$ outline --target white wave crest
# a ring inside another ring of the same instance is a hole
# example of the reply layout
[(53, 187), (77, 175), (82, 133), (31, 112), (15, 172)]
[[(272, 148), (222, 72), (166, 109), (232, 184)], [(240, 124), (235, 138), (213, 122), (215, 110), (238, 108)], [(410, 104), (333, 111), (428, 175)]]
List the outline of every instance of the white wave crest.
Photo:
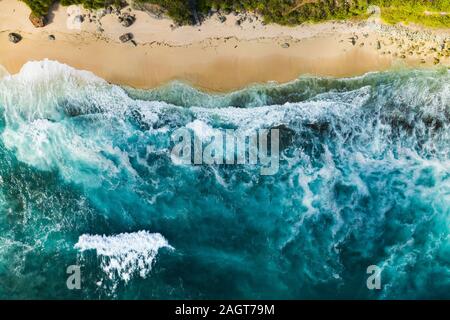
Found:
[(206, 123), (200, 120), (197, 119), (192, 122), (188, 123), (186, 126), (186, 128), (193, 130), (193, 131), (197, 137), (204, 141), (205, 140), (210, 138), (216, 134), (217, 130), (215, 130), (210, 126)]
[(73, 79), (75, 78), (84, 82), (108, 83), (105, 80), (97, 76), (93, 72), (82, 70), (78, 70), (70, 66), (60, 62), (46, 59), (39, 61), (29, 61), (23, 65), (19, 73), (10, 76), (16, 80), (19, 78), (24, 82), (48, 82), (55, 81), (55, 78), (59, 80), (72, 78)]
[(132, 233), (123, 233), (111, 236), (101, 235), (93, 235), (85, 234), (80, 236), (78, 242), (73, 247), (81, 252), (88, 250), (96, 250), (97, 256), (101, 258), (101, 268), (112, 281), (118, 277), (127, 283), (135, 274), (139, 274), (140, 277), (145, 278), (150, 272), (159, 249), (163, 248), (174, 249), (160, 233), (150, 233), (147, 231), (139, 231)]

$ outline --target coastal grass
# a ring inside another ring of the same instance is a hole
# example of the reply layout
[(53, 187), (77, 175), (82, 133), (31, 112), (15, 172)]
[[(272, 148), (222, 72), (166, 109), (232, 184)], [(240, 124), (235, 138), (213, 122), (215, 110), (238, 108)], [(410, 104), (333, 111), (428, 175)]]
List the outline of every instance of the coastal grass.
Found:
[(47, 15), (54, 1), (55, 0), (21, 0), (24, 2), (29, 6), (32, 11), (32, 13), (36, 15), (37, 16), (43, 16)]
[[(262, 16), (265, 23), (274, 23), (284, 25), (296, 25), (304, 23), (332, 20), (364, 19), (368, 17), (367, 8), (371, 5), (380, 6), (382, 19), (387, 23), (393, 24), (400, 23), (414, 23), (431, 27), (450, 27), (450, 0), (133, 0), (139, 3), (150, 3), (158, 6), (164, 10), (177, 24), (182, 25), (197, 23), (207, 18), (212, 12), (219, 11), (226, 14), (235, 13), (254, 12)], [(100, 9), (111, 5), (119, 7), (123, 4), (123, 0), (61, 0), (60, 3), (65, 6), (76, 4), (80, 4), (89, 9)], [(23, 0), (31, 9), (36, 16), (43, 16), (47, 15), (51, 7), (56, 0)]]
[[(341, 20), (364, 16), (367, 11), (367, 0), (238, 0), (164, 0), (136, 0), (154, 3), (158, 2), (159, 4), (168, 2), (177, 1), (186, 2), (190, 4), (191, 15), (197, 14), (200, 18), (205, 18), (211, 13), (219, 10), (225, 14), (235, 13), (252, 12), (257, 13), (263, 17), (265, 23), (275, 23), (283, 25), (296, 25), (307, 22), (317, 22), (327, 20)], [(189, 23), (189, 18), (185, 20), (175, 19), (178, 24), (184, 24)]]
[(417, 12), (417, 10), (406, 8), (391, 8), (385, 8), (382, 12), (382, 17), (384, 21), (390, 24), (393, 24), (401, 22), (408, 23), (413, 23), (430, 27), (439, 28), (445, 28), (450, 27), (450, 13), (442, 14), (438, 12), (429, 12), (425, 13), (426, 9), (421, 12)]
[(416, 0), (412, 1), (396, 0), (372, 0), (371, 2), (381, 7), (381, 16), (384, 21), (389, 24), (404, 23), (414, 23), (430, 27), (441, 28), (450, 27), (450, 0)]

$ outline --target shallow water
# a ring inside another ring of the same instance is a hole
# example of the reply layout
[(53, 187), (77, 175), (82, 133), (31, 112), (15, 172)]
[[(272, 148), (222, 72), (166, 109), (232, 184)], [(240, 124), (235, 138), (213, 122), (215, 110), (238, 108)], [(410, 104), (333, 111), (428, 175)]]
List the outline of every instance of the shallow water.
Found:
[[(450, 73), (446, 70), (409, 70), (368, 74), (358, 78), (338, 79), (303, 77), (288, 84), (259, 85), (225, 95), (206, 94), (181, 83), (146, 91), (114, 86), (90, 74), (50, 61), (27, 63), (19, 74), (0, 79), (0, 298), (254, 298), (407, 298), (450, 298)], [(280, 126), (291, 129), (292, 137), (282, 151), (279, 171), (274, 176), (261, 176), (258, 166), (234, 165), (181, 165), (170, 161), (171, 135), (178, 128), (190, 128), (197, 136), (206, 130), (233, 129), (243, 132)], [(371, 264), (381, 267), (381, 290), (368, 290), (366, 270)], [(68, 290), (66, 268), (78, 264), (81, 274), (81, 290)]]

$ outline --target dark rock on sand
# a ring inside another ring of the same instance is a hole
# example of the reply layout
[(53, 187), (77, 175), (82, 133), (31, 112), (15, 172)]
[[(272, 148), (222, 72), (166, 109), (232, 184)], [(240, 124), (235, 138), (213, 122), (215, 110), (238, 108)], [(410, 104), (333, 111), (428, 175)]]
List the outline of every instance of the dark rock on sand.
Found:
[(54, 35), (49, 35), (48, 38), (49, 40), (54, 41), (56, 39)]
[(281, 47), (284, 48), (289, 48), (290, 46), (290, 44), (286, 42), (286, 43), (281, 44)]
[(36, 14), (32, 13), (31, 13), (29, 17), (29, 19), (35, 28), (40, 28), (45, 26), (47, 21), (45, 16), (37, 16)]
[(135, 16), (130, 15), (130, 14), (127, 13), (119, 17), (119, 22), (121, 22), (122, 26), (127, 27), (131, 26), (135, 21), (136, 20)]
[(81, 15), (77, 15), (76, 17), (75, 15), (74, 22), (77, 23), (83, 23), (84, 19), (85, 18)]
[(21, 41), (22, 40), (22, 36), (20, 34), (14, 33), (9, 33), (8, 38), (9, 36), (9, 41), (13, 43), (17, 43)]
[(133, 39), (133, 34), (131, 33), (126, 33), (122, 35), (119, 38), (119, 40), (123, 43), (127, 42)]

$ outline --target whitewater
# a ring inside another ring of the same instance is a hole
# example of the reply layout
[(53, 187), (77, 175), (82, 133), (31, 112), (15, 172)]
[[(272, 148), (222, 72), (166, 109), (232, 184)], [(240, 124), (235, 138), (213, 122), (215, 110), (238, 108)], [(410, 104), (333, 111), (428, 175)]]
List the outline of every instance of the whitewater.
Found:
[[(28, 62), (17, 75), (4, 75), (0, 84), (0, 298), (206, 299), (233, 298), (263, 299), (338, 298), (380, 299), (450, 298), (450, 72), (446, 69), (398, 70), (342, 79), (303, 76), (287, 84), (260, 84), (226, 94), (205, 93), (178, 81), (148, 91), (112, 85), (89, 72), (77, 70), (56, 61)], [(263, 177), (258, 166), (175, 164), (171, 159), (171, 133), (184, 127), (198, 137), (206, 138), (219, 130), (232, 129), (243, 134), (260, 129), (280, 128), (281, 145), (280, 166), (276, 174)], [(72, 265), (80, 266), (82, 281), (81, 290), (68, 290), (66, 268)], [(366, 287), (367, 269), (372, 264), (381, 269), (381, 289), (372, 291)]]

